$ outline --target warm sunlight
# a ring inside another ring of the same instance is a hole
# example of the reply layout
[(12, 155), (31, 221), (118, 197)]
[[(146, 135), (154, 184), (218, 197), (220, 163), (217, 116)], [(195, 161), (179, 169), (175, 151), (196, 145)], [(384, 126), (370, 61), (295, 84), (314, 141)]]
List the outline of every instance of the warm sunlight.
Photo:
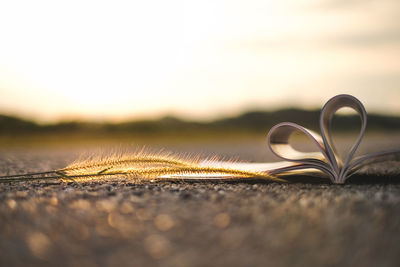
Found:
[(398, 2), (394, 0), (361, 2), (357, 1), (298, 1), (294, 4), (276, 1), (180, 1), (87, 1), (3, 1), (0, 5), (0, 112), (45, 121), (73, 118), (104, 120), (115, 120), (171, 114), (188, 118), (205, 119), (234, 114), (250, 109), (271, 109), (286, 105), (305, 107), (317, 107), (335, 93), (352, 93), (361, 98), (372, 111), (399, 114), (400, 107), (397, 103), (400, 81), (400, 60), (399, 23), (397, 19)]
[(400, 0), (74, 0), (0, 0), (0, 266), (186, 266), (272, 266), (281, 267), (298, 266), (399, 266), (400, 190)]

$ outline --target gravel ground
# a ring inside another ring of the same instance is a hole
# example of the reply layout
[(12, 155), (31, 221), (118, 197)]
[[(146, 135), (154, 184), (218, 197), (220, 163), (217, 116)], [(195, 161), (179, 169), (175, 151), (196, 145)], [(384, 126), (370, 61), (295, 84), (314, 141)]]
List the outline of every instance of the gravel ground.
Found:
[[(0, 184), (0, 266), (400, 266), (400, 184), (376, 182), (363, 184), (332, 185), (328, 183), (299, 183), (281, 184), (258, 181), (222, 183), (146, 182), (137, 185), (128, 180), (85, 183), (80, 185), (55, 181), (27, 182)], [(19, 172), (45, 170), (62, 167), (76, 157), (82, 151), (73, 149), (38, 151), (9, 151), (0, 153), (0, 175)], [(237, 147), (245, 160), (264, 160), (270, 156), (261, 153), (257, 144), (245, 148)], [(399, 172), (400, 166), (392, 162), (377, 168), (384, 173)], [(221, 155), (231, 156), (235, 153), (218, 146), (214, 151), (221, 151)], [(186, 149), (177, 147), (177, 151), (194, 151), (194, 147)]]

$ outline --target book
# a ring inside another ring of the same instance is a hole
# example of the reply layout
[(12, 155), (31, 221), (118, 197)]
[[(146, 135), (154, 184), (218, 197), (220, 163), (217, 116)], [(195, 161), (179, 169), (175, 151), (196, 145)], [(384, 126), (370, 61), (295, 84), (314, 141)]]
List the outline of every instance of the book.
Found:
[[(238, 169), (242, 170), (264, 172), (277, 176), (298, 175), (318, 175), (324, 174), (335, 184), (343, 184), (346, 180), (360, 169), (366, 165), (384, 161), (393, 156), (400, 155), (400, 150), (381, 151), (357, 157), (355, 155), (364, 135), (367, 124), (367, 114), (363, 105), (356, 97), (346, 94), (343, 94), (332, 97), (322, 108), (319, 121), (321, 134), (315, 132), (293, 122), (282, 122), (272, 127), (269, 132), (267, 138), (267, 144), (272, 153), (284, 161), (273, 163), (235, 163), (211, 161), (206, 161), (201, 164), (207, 166)], [(331, 130), (332, 119), (336, 112), (342, 108), (350, 108), (357, 112), (361, 120), (361, 128), (356, 141), (345, 158), (341, 158), (333, 142)], [(302, 152), (293, 148), (289, 141), (290, 137), (296, 132), (302, 132), (310, 139), (317, 149), (318, 152)]]

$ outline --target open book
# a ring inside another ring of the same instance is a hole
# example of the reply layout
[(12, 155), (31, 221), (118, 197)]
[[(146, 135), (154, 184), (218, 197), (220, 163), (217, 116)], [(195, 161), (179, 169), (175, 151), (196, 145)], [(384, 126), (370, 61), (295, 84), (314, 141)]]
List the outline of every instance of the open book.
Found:
[[(390, 156), (400, 154), (400, 150), (383, 151), (370, 154), (359, 157), (354, 156), (359, 146), (364, 134), (367, 123), (367, 115), (363, 104), (356, 98), (350, 95), (342, 94), (332, 98), (326, 103), (322, 109), (320, 117), (320, 127), (321, 135), (292, 122), (283, 122), (272, 127), (268, 134), (267, 140), (269, 149), (279, 158), (285, 160), (284, 162), (270, 163), (236, 163), (207, 161), (200, 163), (204, 166), (209, 166), (223, 168), (230, 168), (258, 172), (265, 172), (272, 175), (283, 176), (293, 174), (307, 175), (313, 170), (328, 176), (333, 183), (337, 184), (341, 184), (358, 170), (365, 165), (375, 163), (386, 160)], [(361, 129), (358, 137), (355, 143), (350, 150), (346, 158), (341, 158), (338, 154), (332, 139), (331, 131), (331, 124), (334, 114), (340, 109), (345, 107), (350, 108), (356, 111), (360, 117), (361, 121)], [(318, 152), (301, 152), (293, 148), (289, 142), (291, 135), (298, 131), (303, 132), (315, 145)]]
[[(367, 120), (366, 112), (361, 102), (353, 96), (347, 95), (338, 95), (329, 100), (322, 109), (320, 120), (320, 135), (297, 124), (289, 122), (280, 123), (271, 128), (268, 134), (268, 146), (273, 153), (285, 161), (274, 163), (249, 163), (226, 161), (200, 161), (189, 158), (182, 158), (168, 154), (167, 155), (146, 153), (140, 152), (132, 154), (113, 155), (104, 157), (97, 155), (85, 160), (79, 160), (61, 169), (42, 172), (0, 176), (0, 182), (8, 182), (41, 179), (57, 179), (77, 181), (85, 181), (93, 179), (107, 179), (125, 177), (138, 180), (147, 178), (165, 180), (199, 180), (203, 181), (251, 178), (258, 178), (281, 182), (288, 175), (315, 175), (319, 177), (328, 176), (333, 183), (341, 184), (358, 170), (365, 165), (386, 160), (390, 156), (400, 156), (400, 150), (385, 151), (373, 153), (360, 157), (355, 157), (355, 153), (360, 144), (366, 128)], [(332, 118), (337, 111), (345, 107), (351, 108), (359, 114), (361, 121), (361, 128), (358, 138), (346, 157), (342, 159), (337, 152), (332, 140), (330, 129)], [(296, 132), (303, 132), (315, 145), (318, 152), (301, 152), (293, 148), (289, 142), (290, 136)]]

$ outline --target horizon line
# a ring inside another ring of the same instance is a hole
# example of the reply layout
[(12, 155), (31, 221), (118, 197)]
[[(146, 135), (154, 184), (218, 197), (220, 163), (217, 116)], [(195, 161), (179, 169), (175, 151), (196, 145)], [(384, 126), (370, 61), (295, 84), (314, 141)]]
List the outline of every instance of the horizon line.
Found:
[[(0, 112), (0, 116), (2, 116), (16, 119), (34, 123), (38, 125), (54, 125), (66, 123), (77, 123), (100, 124), (119, 124), (132, 122), (151, 121), (159, 121), (170, 118), (184, 122), (195, 123), (210, 123), (221, 120), (240, 117), (247, 114), (256, 113), (275, 113), (292, 110), (310, 112), (320, 112), (322, 108), (306, 108), (291, 106), (286, 106), (274, 109), (261, 109), (257, 108), (253, 109), (246, 109), (238, 112), (230, 113), (225, 113), (222, 115), (206, 119), (196, 118), (196, 116), (190, 116), (186, 117), (181, 115), (167, 112), (156, 115), (130, 116), (125, 116), (119, 119), (107, 118), (102, 119), (90, 118), (90, 116), (83, 116), (80, 118), (77, 116), (71, 116), (69, 119), (68, 116), (60, 116), (60, 119), (42, 120), (36, 118), (9, 112)], [(373, 111), (366, 113), (369, 115), (396, 118), (400, 118), (400, 114), (398, 115), (391, 113)], [(357, 115), (353, 112), (349, 113), (345, 112), (338, 112), (339, 116), (350, 116)]]

